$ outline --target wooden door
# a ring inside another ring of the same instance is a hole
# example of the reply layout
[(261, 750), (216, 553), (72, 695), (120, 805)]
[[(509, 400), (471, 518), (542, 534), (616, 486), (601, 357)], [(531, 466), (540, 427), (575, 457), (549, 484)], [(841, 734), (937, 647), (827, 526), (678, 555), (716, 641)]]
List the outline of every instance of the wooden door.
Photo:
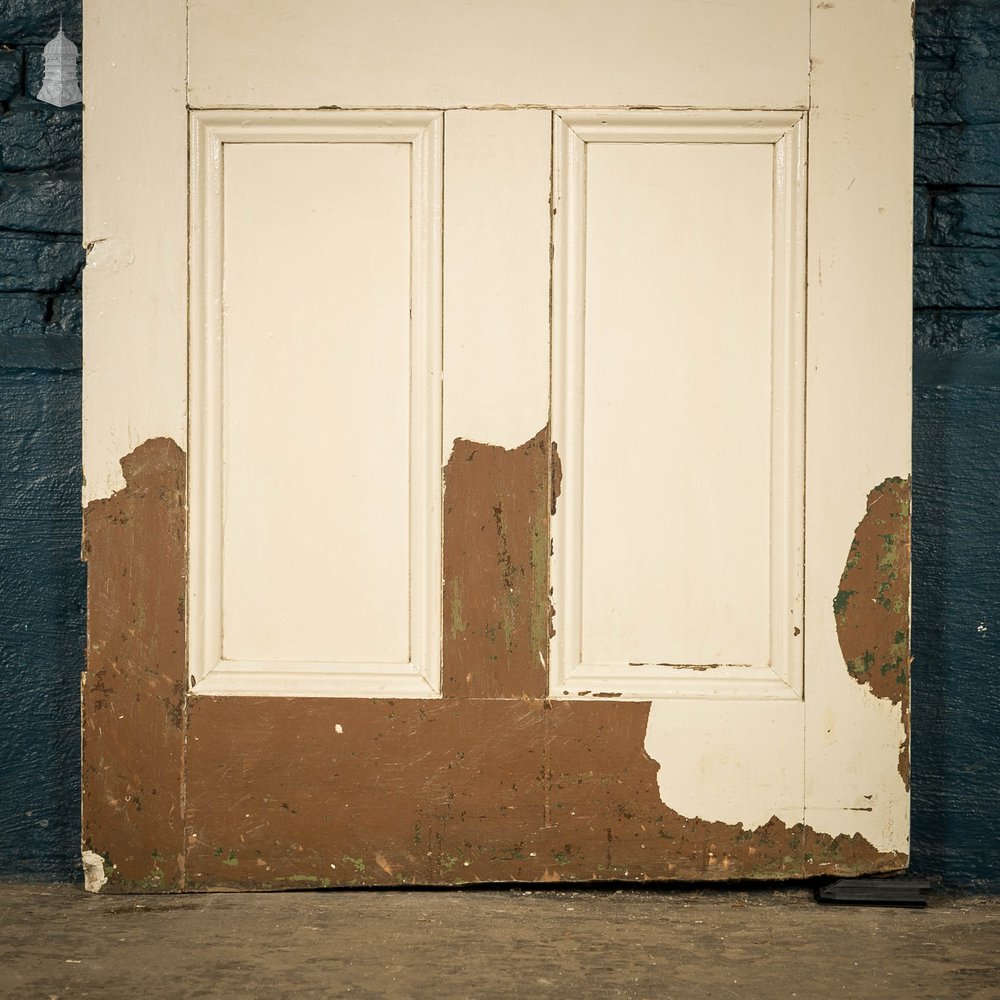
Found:
[(756, 0), (731, 6), (667, 0), (509, 2), (288, 0), (248, 12), (238, 0), (89, 0), (86, 8), (85, 553), (89, 570), (89, 660), (84, 682), (84, 856), (90, 888), (183, 889), (567, 880), (769, 878), (901, 869), (908, 847), (908, 634), (911, 69), (910, 5), (899, 0)]

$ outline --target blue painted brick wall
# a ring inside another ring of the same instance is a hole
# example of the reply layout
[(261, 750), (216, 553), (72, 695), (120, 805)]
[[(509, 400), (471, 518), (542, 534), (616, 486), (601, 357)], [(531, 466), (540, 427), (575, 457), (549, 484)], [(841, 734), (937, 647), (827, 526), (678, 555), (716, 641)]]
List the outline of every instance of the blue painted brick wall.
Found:
[[(914, 629), (913, 868), (942, 875), (953, 885), (1000, 890), (1000, 669), (997, 656), (1000, 631), (1000, 134), (1000, 0), (918, 0), (915, 201)], [(0, 749), (0, 877), (75, 878), (78, 852), (78, 675), (83, 665), (84, 573), (79, 561), (80, 409), (80, 108), (53, 109), (32, 99), (41, 84), (41, 50), (63, 17), (68, 36), (80, 43), (80, 0), (6, 0), (0, 12)]]
[(914, 298), (914, 369), (913, 818), (913, 869), (942, 875), (952, 885), (1000, 890), (1000, 575), (1000, 0), (917, 0)]
[(83, 666), (85, 575), (79, 559), (81, 308), (81, 107), (57, 109), (32, 99), (41, 85), (42, 47), (57, 31), (61, 14), (68, 37), (80, 43), (80, 0), (5, 0), (0, 10), (0, 876), (53, 879), (77, 877), (79, 846), (79, 673)]

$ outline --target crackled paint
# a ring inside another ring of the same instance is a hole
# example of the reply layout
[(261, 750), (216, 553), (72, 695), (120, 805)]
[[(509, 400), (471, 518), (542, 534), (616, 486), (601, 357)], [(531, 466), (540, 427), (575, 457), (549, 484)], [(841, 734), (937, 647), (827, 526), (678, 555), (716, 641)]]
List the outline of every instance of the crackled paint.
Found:
[(838, 637), (848, 671), (857, 683), (867, 687), (876, 697), (886, 699), (900, 708), (905, 735), (899, 749), (899, 773), (909, 789), (909, 703), (910, 681), (909, 612), (910, 587), (910, 478), (893, 477), (885, 480), (870, 492), (867, 499), (867, 512), (857, 528), (833, 605)]

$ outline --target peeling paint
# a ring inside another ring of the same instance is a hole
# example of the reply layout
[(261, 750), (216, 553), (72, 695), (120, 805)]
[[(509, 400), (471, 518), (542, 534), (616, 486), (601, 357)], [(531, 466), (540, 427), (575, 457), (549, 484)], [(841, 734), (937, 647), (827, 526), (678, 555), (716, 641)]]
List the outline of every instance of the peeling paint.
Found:
[(134, 250), (122, 239), (109, 237), (93, 240), (86, 245), (86, 268), (101, 268), (109, 270), (113, 273), (117, 273), (132, 265), (135, 259)]
[(639, 661), (630, 661), (628, 665), (631, 667), (645, 667), (649, 666), (664, 667), (679, 670), (688, 670), (702, 672), (726, 666), (732, 666), (728, 664), (711, 663), (699, 664), (678, 664), (667, 662), (658, 662), (651, 664)]
[(910, 655), (909, 632), (910, 566), (910, 480), (893, 476), (869, 492), (866, 512), (855, 533), (833, 605), (839, 642), (849, 674), (878, 697), (899, 705), (905, 735), (899, 749), (899, 773), (909, 790), (909, 735)]
[(551, 479), (550, 494), (551, 498), (550, 509), (550, 515), (555, 516), (557, 512), (557, 502), (561, 493), (562, 475), (562, 469), (561, 460), (558, 451), (557, 442), (551, 441)]
[(172, 889), (181, 886), (183, 873), (181, 777), (185, 688), (185, 454), (173, 440), (160, 438), (145, 442), (121, 461), (126, 486), (107, 498), (92, 501), (85, 510), (83, 555), (88, 565), (88, 632), (87, 671), (83, 688), (83, 848), (113, 861), (109, 871), (110, 888)]
[[(557, 874), (562, 881), (677, 879), (771, 878), (898, 869), (906, 864), (902, 855), (880, 853), (859, 834), (834, 837), (774, 818), (755, 828), (682, 816), (662, 803), (657, 782), (658, 764), (643, 751), (649, 703), (466, 699), (337, 702), (335, 711), (352, 722), (338, 744), (324, 721), (334, 709), (322, 700), (259, 699), (246, 706), (233, 699), (201, 699), (192, 704), (190, 819), (206, 843), (222, 836), (231, 823), (236, 799), (257, 818), (254, 830), (243, 832), (242, 854), (268, 856), (273, 887), (308, 872), (338, 885), (457, 884), (480, 881), (537, 881)], [(191, 887), (253, 887), (261, 877), (252, 869), (230, 870), (216, 856), (193, 845), (188, 866)], [(326, 859), (332, 844), (349, 846), (343, 864), (332, 870)], [(308, 734), (309, 758), (301, 751), (302, 734)]]
[[(503, 696), (469, 697), (496, 668), (496, 647), (507, 652), (508, 634), (486, 623), (501, 620), (515, 565), (516, 591), (548, 605), (547, 559), (523, 559), (533, 520), (544, 522), (544, 486), (549, 477), (549, 514), (558, 494), (561, 471), (554, 445), (546, 458), (547, 430), (512, 452), (459, 439), (446, 469), (445, 594), (462, 594), (459, 635), (477, 629), (488, 643), (447, 649), (445, 698), (439, 701), (295, 702), (270, 699), (241, 707), (226, 699), (198, 699), (191, 707), (191, 822), (199, 829), (225, 828), (228, 809), (216, 796), (223, 776), (241, 775), (241, 801), (270, 817), (252, 848), (273, 857), (276, 837), (298, 846), (275, 864), (272, 884), (281, 885), (299, 871), (320, 871), (330, 843), (354, 844), (348, 866), (324, 873), (334, 884), (461, 883), (484, 881), (794, 877), (823, 873), (853, 874), (902, 868), (904, 856), (880, 852), (860, 834), (832, 836), (774, 817), (756, 828), (686, 817), (664, 805), (657, 776), (661, 766), (644, 751), (650, 703), (559, 701), (525, 695), (524, 674)], [(236, 882), (195, 847), (188, 861), (193, 885), (251, 885), (252, 875)], [(509, 638), (521, 666), (520, 650), (538, 646), (538, 637), (522, 616)], [(308, 762), (309, 780), (296, 778), (304, 762), (294, 748), (302, 733), (315, 734), (316, 766)], [(503, 484), (516, 483), (535, 500), (511, 518)], [(346, 720), (349, 736), (334, 744), (322, 720), (329, 713)], [(296, 800), (292, 812), (276, 805), (289, 787)], [(511, 555), (511, 538), (522, 539), (517, 557)], [(474, 517), (454, 507), (471, 503)], [(469, 611), (469, 580), (477, 594)], [(535, 653), (544, 670), (543, 644)]]
[(548, 504), (549, 434), (547, 428), (513, 450), (457, 438), (444, 471), (444, 597), (447, 616), (443, 647), (443, 689), (448, 697), (544, 697), (547, 688), (544, 660), (548, 639)]
[(445, 603), (459, 606), (444, 634), (444, 698), (380, 699), (186, 697), (184, 635), (184, 453), (170, 440), (149, 441), (123, 461), (127, 488), (87, 507), (87, 550), (92, 595), (90, 671), (84, 690), (85, 849), (99, 851), (109, 866), (109, 888), (118, 891), (531, 881), (539, 880), (789, 878), (818, 873), (852, 874), (903, 867), (903, 856), (880, 852), (860, 835), (833, 837), (774, 817), (758, 827), (688, 818), (663, 804), (659, 782), (661, 765), (645, 751), (650, 702), (550, 701), (545, 697), (545, 665), (549, 627), (548, 520), (560, 476), (547, 429), (512, 451), (458, 439), (445, 471)]
[(109, 882), (105, 872), (104, 860), (101, 855), (93, 851), (84, 849), (81, 853), (81, 858), (84, 875), (85, 891), (97, 893)]

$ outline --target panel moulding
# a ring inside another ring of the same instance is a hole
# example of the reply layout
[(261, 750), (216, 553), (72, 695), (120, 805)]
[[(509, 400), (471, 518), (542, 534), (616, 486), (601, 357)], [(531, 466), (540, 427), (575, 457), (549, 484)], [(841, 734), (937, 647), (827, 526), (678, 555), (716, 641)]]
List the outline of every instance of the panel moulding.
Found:
[[(441, 369), (442, 347), (441, 290), (443, 115), (435, 111), (220, 111), (191, 112), (190, 292), (189, 374), (191, 405), (188, 437), (190, 454), (188, 630), (191, 691), (198, 695), (369, 697), (438, 697), (441, 690)], [(409, 509), (410, 567), (410, 657), (405, 663), (223, 659), (222, 582), (223, 470), (223, 277), (224, 153), (226, 145), (238, 143), (396, 143), (410, 146), (410, 505)]]
[[(555, 633), (551, 646), (550, 695), (554, 698), (691, 698), (800, 700), (803, 696), (803, 641), (805, 385), (806, 116), (800, 111), (735, 111), (581, 110), (554, 114), (554, 179), (552, 379), (552, 432), (561, 453), (564, 479), (553, 526), (552, 591)], [(585, 662), (583, 654), (583, 559), (584, 342), (586, 267), (587, 146), (591, 143), (693, 143), (770, 145), (772, 149), (771, 426), (770, 551), (769, 590), (769, 662), (755, 663)]]

